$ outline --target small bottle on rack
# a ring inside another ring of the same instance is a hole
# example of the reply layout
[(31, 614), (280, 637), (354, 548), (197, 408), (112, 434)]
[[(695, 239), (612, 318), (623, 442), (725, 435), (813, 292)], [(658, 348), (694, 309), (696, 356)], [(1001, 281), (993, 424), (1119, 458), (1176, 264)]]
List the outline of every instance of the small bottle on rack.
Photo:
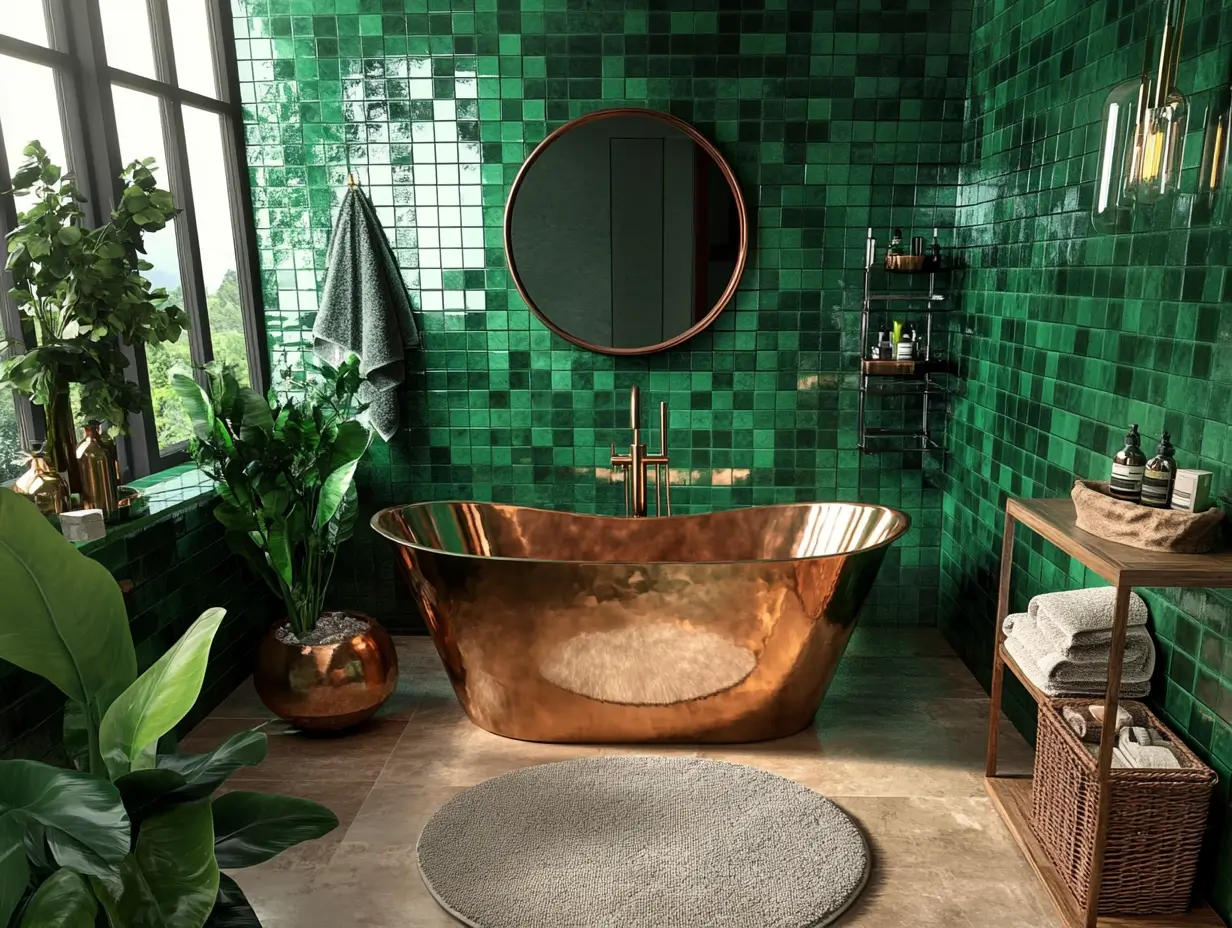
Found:
[(1124, 448), (1114, 456), (1109, 487), (1110, 495), (1117, 499), (1136, 503), (1140, 502), (1142, 494), (1142, 483), (1146, 462), (1146, 458), (1140, 447), (1141, 439), (1136, 423), (1126, 435)]
[(903, 256), (903, 250), (902, 245), (903, 235), (901, 227), (893, 230), (891, 241), (888, 248), (887, 257), (892, 258)]
[(938, 228), (933, 228), (933, 236), (927, 263), (930, 270), (935, 271), (940, 270), (941, 264), (941, 251), (938, 239)]
[(912, 325), (909, 322), (904, 328), (899, 342), (897, 343), (895, 360), (900, 361), (910, 361), (914, 359), (915, 335)]
[(1146, 463), (1143, 475), (1141, 494), (1141, 505), (1157, 508), (1168, 508), (1171, 503), (1172, 491), (1177, 469), (1174, 446), (1170, 443), (1170, 432), (1164, 431), (1157, 449), (1157, 455)]
[(879, 360), (887, 361), (894, 359), (894, 345), (892, 344), (889, 330), (881, 330), (878, 334), (878, 356)]

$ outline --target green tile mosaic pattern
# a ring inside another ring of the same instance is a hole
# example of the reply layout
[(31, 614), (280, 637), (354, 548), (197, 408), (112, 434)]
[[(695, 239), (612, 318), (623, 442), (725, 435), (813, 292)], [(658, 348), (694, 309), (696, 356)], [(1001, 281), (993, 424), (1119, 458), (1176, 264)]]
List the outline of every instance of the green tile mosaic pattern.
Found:
[[(964, 275), (966, 395), (956, 403), (951, 428), (952, 453), (944, 502), (940, 624), (972, 666), (987, 679), (992, 643), (996, 583), (1005, 496), (1059, 496), (1068, 493), (1075, 476), (1106, 479), (1111, 456), (1130, 423), (1139, 423), (1152, 449), (1164, 428), (1171, 432), (1181, 466), (1213, 470), (1218, 489), (1232, 490), (1232, 203), (1229, 189), (1213, 224), (1193, 221), (1191, 196), (1137, 215), (1132, 234), (1096, 235), (1090, 224), (1102, 103), (1110, 87), (1139, 73), (1146, 36), (1157, 42), (1161, 3), (1091, 3), (1080, 0), (980, 0), (975, 4), (970, 99), (958, 217), (968, 270)], [(1222, 775), (1210, 845), (1204, 859), (1206, 889), (1224, 915), (1232, 914), (1232, 820), (1228, 784), (1232, 776), (1232, 599), (1226, 593), (1163, 591), (1148, 594), (1162, 658), (1153, 689), (1155, 702)], [(1192, 112), (1183, 190), (1193, 192), (1203, 114), (1232, 71), (1232, 5), (1190, 3), (1179, 78)], [(1015, 546), (1015, 608), (1033, 593), (1100, 582), (1028, 532)], [(1034, 715), (1028, 699), (1015, 687), (1018, 719)]]
[[(89, 555), (107, 567), (122, 586), (140, 667), (144, 669), (160, 657), (205, 609), (220, 605), (228, 611), (215, 640), (201, 697), (181, 727), (182, 732), (218, 705), (250, 672), (255, 643), (276, 616), (273, 598), (225, 543), (220, 525), (212, 517), (213, 494), (203, 497), (197, 491), (195, 505), (182, 498), (172, 511), (135, 522), (125, 531), (87, 546)], [(9, 664), (0, 662), (0, 759), (15, 757), (56, 760), (59, 756), (63, 696), (49, 684)], [(171, 490), (159, 485), (168, 501), (192, 481), (189, 474), (173, 480)]]
[[(866, 227), (952, 228), (970, 23), (969, 0), (815, 4), (801, 0), (682, 2), (609, 0), (235, 0), (237, 42), (267, 317), (275, 366), (299, 367), (309, 343), (332, 218), (350, 169), (379, 209), (421, 313), (427, 348), (409, 390), (410, 428), (373, 454), (362, 483), (367, 505), (463, 497), (608, 514), (622, 510), (622, 493), (604, 477), (609, 444), (628, 442), (625, 415), (629, 386), (640, 384), (648, 408), (669, 401), (674, 503), (682, 511), (819, 499), (869, 499), (903, 508), (916, 520), (911, 535), (890, 554), (866, 621), (934, 622), (941, 494), (926, 483), (919, 454), (860, 459), (855, 450), (859, 271)], [(533, 146), (564, 121), (593, 110), (629, 104), (671, 112), (693, 123), (719, 146), (738, 174), (756, 226), (750, 265), (733, 306), (712, 329), (683, 348), (645, 359), (615, 359), (576, 350), (533, 319), (509, 281), (501, 241), (502, 209), (515, 172)], [(339, 570), (338, 598), (361, 602), (392, 625), (413, 622), (392, 579), (390, 559), (370, 538), (360, 538)], [(907, 415), (900, 400), (885, 425)]]

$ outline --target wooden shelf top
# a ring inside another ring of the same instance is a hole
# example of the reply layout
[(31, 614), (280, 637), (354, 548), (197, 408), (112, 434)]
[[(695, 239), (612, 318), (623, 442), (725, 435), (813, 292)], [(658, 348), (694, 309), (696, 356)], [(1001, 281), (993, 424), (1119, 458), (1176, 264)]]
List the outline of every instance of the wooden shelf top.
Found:
[(1074, 503), (1068, 498), (1054, 499), (1010, 499), (1007, 503), (1008, 514), (1087, 566), (1114, 585), (1162, 587), (1232, 588), (1232, 550), (1224, 548), (1207, 554), (1182, 555), (1150, 551), (1108, 541), (1077, 528)]
[[(994, 806), (1005, 821), (1011, 833), (1047, 892), (1066, 928), (1083, 928), (1085, 921), (1080, 907), (1030, 827), (1032, 782), (1030, 778), (993, 777), (985, 779), (985, 786)], [(1097, 921), (1098, 928), (1224, 928), (1224, 923), (1215, 912), (1204, 904), (1187, 913), (1171, 916), (1100, 916)]]

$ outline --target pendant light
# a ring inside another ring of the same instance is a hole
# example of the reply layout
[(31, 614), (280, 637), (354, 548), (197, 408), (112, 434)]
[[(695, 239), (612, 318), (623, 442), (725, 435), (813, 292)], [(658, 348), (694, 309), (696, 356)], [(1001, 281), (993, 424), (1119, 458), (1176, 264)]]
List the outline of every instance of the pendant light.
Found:
[(1188, 113), (1187, 101), (1175, 86), (1180, 58), (1186, 0), (1166, 0), (1165, 16), (1156, 71), (1153, 82), (1145, 66), (1143, 78), (1143, 99), (1150, 104), (1142, 107), (1127, 184), (1130, 195), (1139, 203), (1151, 203), (1176, 192), (1179, 186)]

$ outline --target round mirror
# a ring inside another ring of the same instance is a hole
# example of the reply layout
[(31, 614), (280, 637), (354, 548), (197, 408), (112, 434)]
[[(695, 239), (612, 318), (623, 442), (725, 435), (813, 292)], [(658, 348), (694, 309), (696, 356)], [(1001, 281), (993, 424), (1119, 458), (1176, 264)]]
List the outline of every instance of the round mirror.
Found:
[(515, 178), (505, 213), (505, 248), (513, 281), (530, 308), (551, 330), (581, 347), (608, 354), (643, 354), (663, 350), (685, 341), (711, 324), (734, 294), (747, 258), (748, 236), (745, 205), (733, 172), (713, 145), (688, 124), (668, 114), (639, 109), (612, 109), (589, 114), (560, 127), (536, 147)]

